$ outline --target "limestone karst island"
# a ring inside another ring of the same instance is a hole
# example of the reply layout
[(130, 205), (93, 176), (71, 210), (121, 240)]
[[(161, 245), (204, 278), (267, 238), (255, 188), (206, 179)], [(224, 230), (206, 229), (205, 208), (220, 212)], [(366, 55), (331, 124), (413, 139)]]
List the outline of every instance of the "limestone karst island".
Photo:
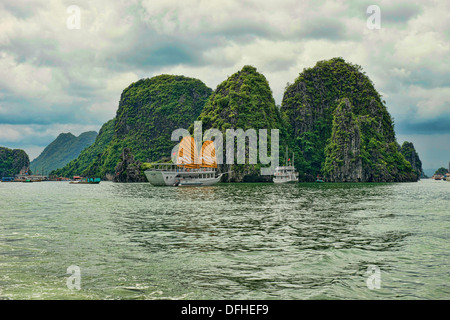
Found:
[[(178, 75), (160, 75), (133, 83), (123, 90), (115, 118), (104, 124), (97, 135), (94, 131), (84, 133), (77, 138), (71, 134), (62, 134), (43, 151), (41, 155), (30, 163), (23, 151), (2, 149), (1, 175), (6, 178), (18, 175), (18, 179), (71, 179), (75, 176), (82, 177), (93, 177), (120, 182), (148, 182), (144, 172), (154, 163), (171, 161), (171, 151), (176, 144), (171, 138), (172, 131), (178, 128), (192, 128), (194, 121), (201, 121), (205, 131), (210, 128), (219, 129), (226, 137), (226, 129), (278, 129), (280, 133), (279, 154), (279, 164), (285, 164), (286, 158), (295, 159), (293, 166), (298, 172), (298, 182), (312, 182), (318, 179), (327, 182), (406, 182), (417, 181), (423, 174), (420, 158), (411, 142), (405, 142), (402, 147), (397, 143), (393, 121), (387, 109), (385, 102), (361, 67), (338, 57), (319, 62), (313, 67), (304, 69), (294, 81), (286, 86), (281, 106), (276, 106), (268, 80), (252, 66), (246, 66), (219, 84), (215, 90), (209, 88), (200, 80)], [(260, 175), (261, 164), (218, 164), (217, 174), (223, 173), (221, 182), (271, 182), (273, 177)]]

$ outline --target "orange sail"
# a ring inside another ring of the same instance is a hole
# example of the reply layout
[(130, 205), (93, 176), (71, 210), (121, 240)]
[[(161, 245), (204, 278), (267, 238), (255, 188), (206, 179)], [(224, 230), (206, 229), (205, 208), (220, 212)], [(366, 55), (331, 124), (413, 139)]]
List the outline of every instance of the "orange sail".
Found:
[(195, 160), (197, 152), (197, 148), (195, 146), (195, 141), (193, 137), (185, 136), (181, 141), (179, 145), (177, 159), (177, 163), (180, 167), (191, 168), (197, 168), (204, 167), (213, 168), (217, 168), (217, 164), (214, 145), (213, 141), (207, 141), (202, 145), (201, 156), (201, 164), (196, 164)]
[(185, 136), (181, 141), (179, 145), (178, 151), (177, 164), (184, 167), (189, 168), (199, 168), (199, 164), (195, 164), (195, 159), (196, 151), (194, 138), (189, 136)]
[(215, 149), (213, 141), (206, 141), (202, 146), (202, 167), (215, 168), (217, 168), (217, 164), (215, 152)]

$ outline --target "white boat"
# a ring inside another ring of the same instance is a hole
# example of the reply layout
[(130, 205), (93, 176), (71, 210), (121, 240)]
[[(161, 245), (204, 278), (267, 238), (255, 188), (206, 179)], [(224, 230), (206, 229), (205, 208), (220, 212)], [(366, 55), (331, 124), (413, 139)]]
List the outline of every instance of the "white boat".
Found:
[(196, 152), (195, 143), (193, 137), (186, 137), (181, 140), (178, 150), (178, 154), (173, 163), (156, 163), (149, 169), (144, 172), (148, 180), (152, 185), (159, 186), (208, 186), (213, 185), (219, 182), (223, 174), (217, 173), (217, 164), (214, 145), (212, 141), (207, 141), (203, 144), (199, 164), (195, 164)]
[(275, 171), (273, 181), (275, 183), (297, 183), (298, 181), (298, 174), (295, 169), (294, 166), (280, 166), (275, 169)]
[(218, 174), (216, 168), (189, 168), (182, 164), (162, 163), (153, 164), (153, 167), (145, 171), (146, 178), (152, 185), (159, 186), (206, 186), (215, 184), (220, 181), (222, 174)]
[(294, 160), (290, 166), (290, 159), (287, 158), (287, 148), (286, 151), (286, 165), (277, 167), (274, 174), (273, 182), (278, 184), (285, 183), (297, 183), (298, 181), (298, 172), (296, 172), (294, 165)]

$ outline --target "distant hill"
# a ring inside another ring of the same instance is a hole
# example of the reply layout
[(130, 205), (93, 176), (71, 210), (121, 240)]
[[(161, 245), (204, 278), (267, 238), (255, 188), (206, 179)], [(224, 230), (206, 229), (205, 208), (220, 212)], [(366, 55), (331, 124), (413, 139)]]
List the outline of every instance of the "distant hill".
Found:
[(25, 170), (29, 167), (30, 161), (29, 163), (29, 158), (25, 151), (18, 149), (14, 149), (14, 150), (2, 147), (0, 147), (0, 177), (11, 177), (15, 175), (20, 173), (21, 170)]
[(114, 132), (114, 128), (115, 120), (113, 119), (104, 124), (100, 130), (98, 135), (96, 138), (94, 143), (82, 151), (79, 156), (75, 159), (71, 161), (63, 167), (51, 172), (51, 175), (54, 175), (62, 177), (72, 177), (78, 175), (84, 175), (86, 170), (97, 157), (97, 156), (103, 152), (107, 145), (111, 142)]
[(59, 168), (63, 167), (72, 160), (78, 157), (83, 150), (94, 142), (97, 136), (97, 132), (93, 131), (83, 133), (77, 137), (70, 133), (61, 133), (53, 142), (49, 144), (39, 156), (31, 162), (30, 167), (33, 173), (42, 173), (43, 169), (47, 173)]

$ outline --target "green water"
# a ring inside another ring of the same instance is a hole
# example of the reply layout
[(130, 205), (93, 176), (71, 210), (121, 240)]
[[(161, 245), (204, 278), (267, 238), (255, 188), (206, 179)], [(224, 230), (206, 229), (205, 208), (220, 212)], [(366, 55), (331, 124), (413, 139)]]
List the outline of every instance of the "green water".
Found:
[[(424, 180), (417, 183), (391, 184), (310, 184), (288, 185), (258, 184), (221, 184), (211, 187), (188, 188), (154, 187), (149, 184), (116, 184), (103, 182), (99, 185), (71, 185), (66, 182), (18, 183), (0, 183), (0, 299), (450, 299), (450, 182)], [(77, 265), (81, 272), (81, 290), (67, 288), (67, 267)], [(378, 266), (381, 277), (380, 288), (371, 290), (366, 285), (369, 265)]]

